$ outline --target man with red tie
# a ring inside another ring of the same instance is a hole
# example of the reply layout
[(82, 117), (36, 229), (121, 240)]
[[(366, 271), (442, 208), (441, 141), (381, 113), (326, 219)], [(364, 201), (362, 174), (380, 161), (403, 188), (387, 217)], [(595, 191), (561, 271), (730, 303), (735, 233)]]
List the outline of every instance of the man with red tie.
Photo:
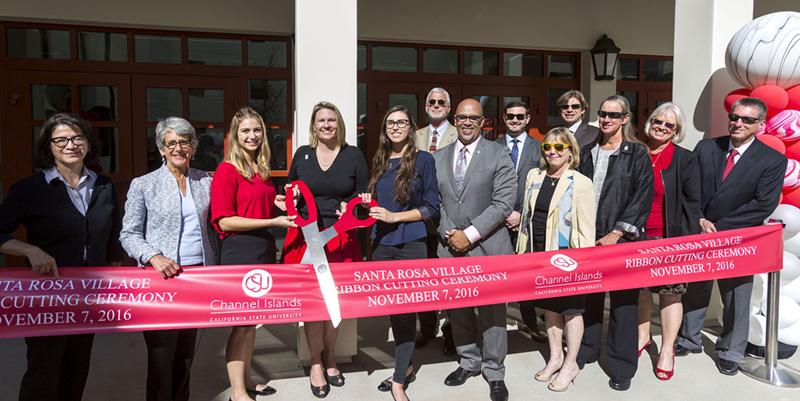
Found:
[[(767, 110), (765, 103), (758, 98), (744, 98), (734, 103), (729, 116), (728, 130), (730, 135), (702, 140), (697, 145), (694, 152), (700, 163), (702, 229), (704, 233), (758, 226), (776, 209), (780, 197), (788, 158), (759, 141), (755, 134), (764, 126)], [(716, 341), (717, 367), (721, 374), (732, 375), (738, 373), (738, 361), (743, 357), (749, 333), (749, 318), (753, 276), (717, 280), (723, 304), (723, 331)], [(683, 296), (684, 317), (675, 351), (676, 357), (702, 352), (702, 340), (701, 331), (712, 293), (713, 281), (689, 283), (687, 294)]]
[(448, 121), (449, 114), (451, 109), (451, 101), (449, 93), (444, 89), (440, 87), (434, 87), (428, 94), (425, 104), (425, 110), (430, 122), (429, 126), (420, 128), (416, 132), (416, 139), (418, 149), (427, 151), (431, 153), (448, 145), (454, 142), (458, 137), (456, 129)]

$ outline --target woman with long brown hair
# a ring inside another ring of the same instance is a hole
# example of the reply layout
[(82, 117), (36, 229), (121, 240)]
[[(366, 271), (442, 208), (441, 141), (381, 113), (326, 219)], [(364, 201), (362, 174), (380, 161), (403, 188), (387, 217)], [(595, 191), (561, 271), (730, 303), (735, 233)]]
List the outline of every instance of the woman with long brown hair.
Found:
[[(414, 134), (415, 126), (413, 116), (405, 106), (394, 106), (387, 112), (382, 121), (378, 149), (375, 155), (367, 193), (362, 193), (361, 198), (366, 203), (375, 198), (382, 206), (370, 208), (369, 215), (377, 220), (372, 233), (372, 256), (375, 261), (421, 259), (427, 258), (426, 222), (434, 220), (439, 216), (439, 195), (434, 160), (430, 153), (418, 151)], [(390, 315), (390, 320), (396, 347), (395, 371), (392, 377), (385, 380), (377, 387), (381, 391), (391, 391), (394, 400), (406, 401), (405, 389), (414, 378), (411, 361), (414, 348), (416, 328), (416, 313)]]

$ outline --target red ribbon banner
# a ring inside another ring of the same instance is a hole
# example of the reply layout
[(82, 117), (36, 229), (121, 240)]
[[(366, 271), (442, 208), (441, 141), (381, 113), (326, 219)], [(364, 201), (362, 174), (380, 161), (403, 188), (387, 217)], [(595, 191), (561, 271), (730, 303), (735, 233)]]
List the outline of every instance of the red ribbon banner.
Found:
[[(597, 247), (517, 255), (377, 262), (331, 263), (343, 319), (491, 304), (750, 275), (782, 269), (783, 247), (781, 226), (774, 225), (684, 237)], [(314, 272), (309, 265), (238, 265), (188, 268), (177, 277), (165, 280), (150, 268), (123, 267), (59, 268), (61, 280), (39, 275), (28, 269), (3, 269), (0, 278), (0, 338), (49, 335), (280, 323), (327, 320), (328, 314)]]

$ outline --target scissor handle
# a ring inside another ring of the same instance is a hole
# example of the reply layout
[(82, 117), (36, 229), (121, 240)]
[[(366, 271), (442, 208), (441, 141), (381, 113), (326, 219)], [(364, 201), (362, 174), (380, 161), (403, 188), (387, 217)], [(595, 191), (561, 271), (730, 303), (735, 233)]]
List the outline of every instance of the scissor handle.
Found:
[[(286, 196), (286, 202), (287, 214), (290, 216), (296, 216), (296, 218), (292, 221), (300, 227), (303, 227), (317, 221), (317, 207), (312, 194), (310, 190), (303, 181), (296, 180), (290, 183), (291, 187), (287, 189)], [(294, 203), (295, 187), (297, 187), (307, 206), (308, 212), (308, 219), (303, 219), (297, 211)]]
[[(353, 213), (354, 208), (364, 202), (358, 196), (348, 201), (345, 212), (332, 227), (336, 230), (337, 233), (342, 233), (351, 229), (367, 227), (371, 225), (376, 221), (372, 216), (362, 220), (355, 217)], [(368, 203), (371, 207), (375, 207), (379, 206), (375, 199), (373, 199)]]

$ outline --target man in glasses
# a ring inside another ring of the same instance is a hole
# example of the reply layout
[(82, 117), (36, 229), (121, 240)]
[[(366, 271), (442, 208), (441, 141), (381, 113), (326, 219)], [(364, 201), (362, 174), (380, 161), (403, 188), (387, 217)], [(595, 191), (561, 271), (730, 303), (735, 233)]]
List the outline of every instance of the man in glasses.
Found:
[[(512, 247), (516, 240), (516, 234), (519, 227), (527, 175), (529, 170), (539, 166), (541, 142), (527, 134), (527, 126), (530, 121), (529, 106), (523, 101), (513, 101), (506, 104), (503, 118), (506, 128), (505, 134), (495, 141), (508, 147), (517, 177), (517, 196), (512, 213), (506, 220), (506, 225), (511, 231)], [(547, 337), (538, 327), (535, 309), (533, 301), (522, 301), (520, 305), (520, 312), (526, 330), (534, 341), (545, 342)]]
[(429, 126), (421, 128), (416, 131), (416, 137), (418, 149), (433, 153), (435, 151), (454, 142), (458, 136), (455, 128), (447, 121), (451, 108), (450, 95), (446, 90), (440, 87), (434, 87), (428, 94), (425, 104), (425, 110), (430, 122)]
[(564, 122), (564, 127), (568, 128), (574, 135), (581, 149), (586, 145), (591, 143), (597, 139), (599, 131), (597, 127), (591, 126), (582, 121), (586, 110), (588, 109), (588, 104), (584, 96), (580, 91), (574, 90), (570, 90), (561, 95), (557, 100), (557, 106), (560, 112), (560, 116)]
[[(437, 170), (438, 185), (441, 198), (438, 257), (443, 258), (500, 255), (508, 255), (513, 253), (509, 231), (501, 228), (512, 211), (516, 196), (517, 179), (507, 147), (481, 137), (482, 126), (484, 119), (481, 105), (473, 99), (466, 99), (458, 105), (454, 119), (458, 134), (458, 141), (434, 154)], [(505, 304), (477, 306), (477, 316), (473, 307), (451, 309), (449, 313), (456, 349), (460, 357), (459, 367), (444, 380), (447, 386), (460, 386), (469, 378), (483, 373), (490, 386), (490, 398), (494, 401), (508, 400), (508, 392), (504, 382), (504, 361), (507, 351), (506, 314)], [(482, 338), (482, 350), (476, 342), (478, 337)]]
[[(734, 103), (729, 116), (728, 130), (730, 135), (702, 140), (696, 146), (694, 152), (700, 163), (701, 203), (702, 218), (700, 222), (703, 233), (758, 226), (771, 214), (779, 203), (787, 161), (786, 157), (764, 144), (755, 135), (764, 125), (768, 107), (758, 98), (744, 98)], [(753, 276), (717, 279), (723, 304), (723, 331), (716, 341), (717, 367), (721, 374), (732, 375), (738, 373), (738, 361), (743, 357), (749, 333), (749, 318)], [(683, 322), (674, 354), (680, 356), (702, 352), (702, 340), (701, 331), (711, 296), (713, 281), (689, 283), (687, 292), (682, 299), (684, 310)]]

